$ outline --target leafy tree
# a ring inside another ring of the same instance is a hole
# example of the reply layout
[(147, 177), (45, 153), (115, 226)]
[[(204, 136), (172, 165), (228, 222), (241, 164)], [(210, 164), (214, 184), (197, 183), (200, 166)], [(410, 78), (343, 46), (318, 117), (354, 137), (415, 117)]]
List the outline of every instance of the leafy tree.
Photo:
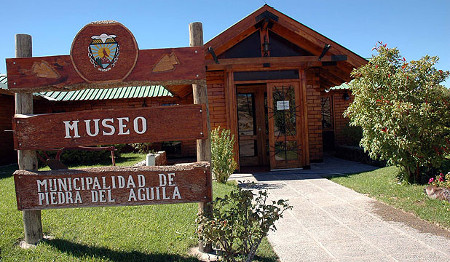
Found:
[(400, 54), (398, 49), (388, 47), (380, 42), (374, 49), (378, 54), (372, 57), (368, 64), (352, 71), (354, 80), (349, 84), (355, 99), (344, 114), (350, 118), (350, 125), (362, 127), (363, 137), (360, 143), (372, 158), (387, 160), (388, 164), (399, 166), (401, 170), (399, 174), (400, 180), (418, 183), (425, 183), (440, 167), (445, 157), (450, 151), (450, 91), (440, 84), (449, 76), (449, 71), (437, 70), (434, 66), (438, 61), (438, 57), (426, 56), (417, 61), (408, 62)]

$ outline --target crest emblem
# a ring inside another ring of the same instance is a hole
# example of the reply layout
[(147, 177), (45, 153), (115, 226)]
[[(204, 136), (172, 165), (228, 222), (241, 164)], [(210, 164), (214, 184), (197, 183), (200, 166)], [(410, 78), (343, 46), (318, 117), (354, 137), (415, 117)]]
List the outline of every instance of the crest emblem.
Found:
[(101, 35), (95, 36), (91, 36), (92, 40), (88, 47), (88, 54), (90, 61), (94, 66), (96, 68), (100, 71), (105, 72), (111, 70), (112, 66), (113, 68), (118, 59), (119, 53), (119, 44), (115, 39), (117, 35), (110, 35), (103, 33)]

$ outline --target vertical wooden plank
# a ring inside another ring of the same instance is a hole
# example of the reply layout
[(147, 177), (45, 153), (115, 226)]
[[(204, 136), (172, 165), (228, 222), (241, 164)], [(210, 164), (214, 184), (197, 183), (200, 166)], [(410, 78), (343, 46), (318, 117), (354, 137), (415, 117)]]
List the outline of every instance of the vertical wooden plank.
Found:
[(297, 157), (300, 162), (301, 167), (305, 166), (305, 159), (304, 154), (305, 156), (304, 145), (304, 140), (303, 119), (303, 104), (301, 86), (301, 80), (297, 81), (293, 85), (295, 89), (295, 94), (296, 108), (298, 108), (298, 114), (296, 114), (296, 127), (297, 133), (296, 131), (297, 140), (296, 138), (297, 145), (301, 150), (301, 155)]
[(273, 89), (274, 83), (268, 83), (267, 86), (267, 96), (268, 114), (269, 136), (269, 155), (270, 169), (274, 169), (276, 168), (275, 155), (275, 149), (274, 122), (274, 114), (276, 109), (273, 105)]
[(239, 169), (240, 169), (239, 154), (239, 145), (238, 141), (239, 137), (238, 132), (237, 106), (236, 89), (234, 83), (233, 73), (228, 67), (225, 73), (226, 77), (225, 86), (226, 93), (228, 94), (228, 100), (226, 101), (226, 105), (229, 110), (230, 132), (234, 136), (235, 140), (234, 149), (234, 156)]
[(310, 165), (309, 142), (308, 121), (307, 106), (307, 82), (305, 68), (302, 68), (300, 72), (301, 80), (301, 86), (300, 88), (302, 92), (302, 103), (303, 113), (302, 117), (303, 121), (303, 141), (305, 161), (304, 163), (306, 168), (310, 168)]
[[(203, 84), (192, 84), (193, 92), (193, 96), (194, 104), (204, 104), (205, 106), (207, 117), (207, 138), (202, 140), (203, 139), (197, 139), (197, 161), (206, 161), (211, 162), (211, 146), (210, 133), (211, 129), (209, 113), (209, 109), (207, 91), (207, 87), (206, 82)], [(190, 47), (198, 46), (203, 46), (203, 34), (202, 23), (197, 22), (189, 24)], [(199, 212), (204, 214), (206, 216), (212, 216), (212, 206), (207, 203), (213, 199), (208, 199), (207, 201), (199, 203)], [(201, 252), (205, 252), (209, 253), (212, 252), (212, 243), (204, 243), (201, 241), (199, 241), (199, 249)], [(212, 188), (210, 188), (211, 191), (211, 197), (212, 195)], [(208, 185), (210, 187), (213, 185)]]
[[(23, 218), (25, 241), (25, 246), (37, 244), (43, 237), (41, 217), (41, 210), (30, 210), (28, 211), (23, 211)], [(31, 35), (21, 34), (17, 34), (15, 39), (16, 41), (16, 58), (32, 57), (32, 40)], [(17, 93), (15, 95), (15, 114), (33, 114), (33, 94)], [(36, 152), (31, 150), (18, 150), (18, 162), (20, 170), (37, 170), (37, 161)]]

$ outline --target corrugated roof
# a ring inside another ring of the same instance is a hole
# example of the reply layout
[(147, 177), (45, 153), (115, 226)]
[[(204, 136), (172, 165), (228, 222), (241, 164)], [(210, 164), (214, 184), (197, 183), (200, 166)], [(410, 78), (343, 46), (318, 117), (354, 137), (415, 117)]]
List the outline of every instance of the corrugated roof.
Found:
[(8, 89), (7, 86), (7, 78), (5, 74), (0, 74), (0, 89)]
[(73, 91), (65, 91), (67, 92), (57, 91), (43, 92), (35, 93), (34, 95), (43, 97), (48, 100), (61, 101), (101, 100), (114, 99), (138, 98), (151, 97), (173, 97), (173, 94), (162, 86), (133, 86), (131, 87), (121, 87), (109, 89), (88, 89)]
[(349, 90), (349, 86), (348, 83), (342, 83), (341, 85), (329, 88), (329, 90)]
[[(45, 99), (53, 101), (69, 101), (96, 100), (119, 99), (133, 98), (156, 97), (173, 97), (173, 94), (168, 90), (162, 86), (134, 86), (130, 87), (122, 87), (107, 89), (88, 89), (72, 91), (54, 91), (34, 93), (35, 96), (39, 96)], [(0, 89), (8, 90), (7, 83), (7, 76), (4, 74), (0, 74)]]

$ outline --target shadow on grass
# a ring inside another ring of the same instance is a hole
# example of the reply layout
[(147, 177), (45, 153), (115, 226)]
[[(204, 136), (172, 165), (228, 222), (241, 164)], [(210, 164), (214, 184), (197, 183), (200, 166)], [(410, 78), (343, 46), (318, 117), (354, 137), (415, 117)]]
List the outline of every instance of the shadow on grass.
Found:
[(59, 250), (72, 256), (81, 258), (92, 257), (102, 259), (106, 259), (112, 261), (141, 261), (170, 262), (174, 261), (187, 262), (197, 262), (198, 260), (193, 257), (184, 257), (179, 255), (171, 254), (148, 254), (137, 251), (117, 251), (102, 247), (98, 247), (75, 243), (62, 239), (53, 239), (51, 240), (45, 240), (45, 243)]
[(0, 166), (0, 179), (2, 179), (6, 178), (11, 177), (16, 170), (18, 170), (18, 165), (16, 164), (12, 164), (10, 165)]

